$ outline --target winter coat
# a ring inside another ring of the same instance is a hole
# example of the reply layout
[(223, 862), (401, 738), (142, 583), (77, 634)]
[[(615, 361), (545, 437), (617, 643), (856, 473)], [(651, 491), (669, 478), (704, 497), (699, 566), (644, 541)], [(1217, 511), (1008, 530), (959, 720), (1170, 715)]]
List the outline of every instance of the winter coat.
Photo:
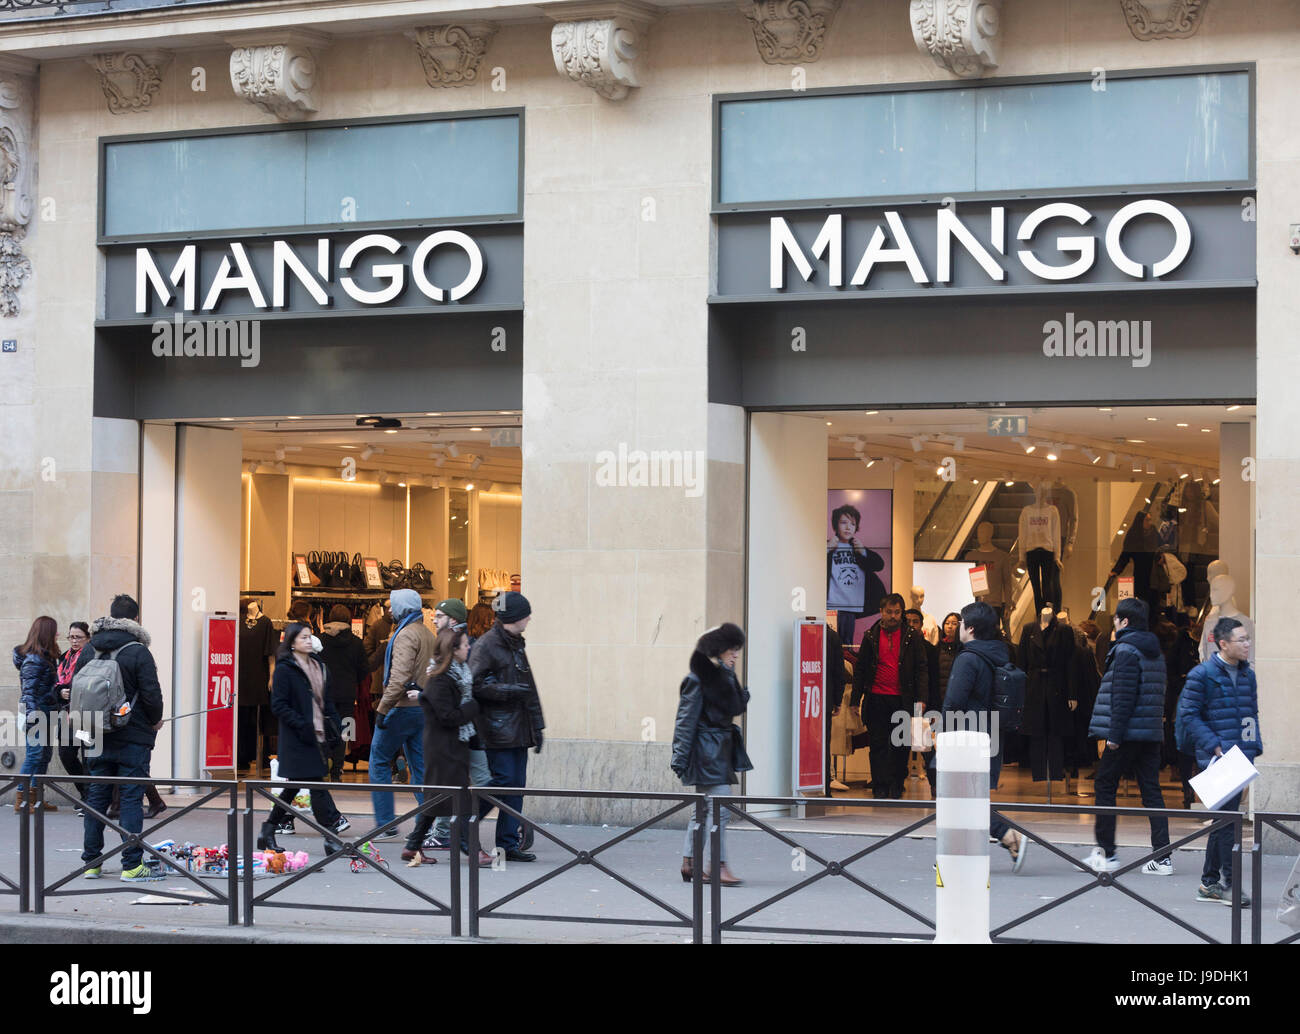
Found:
[(58, 710), (61, 702), (55, 688), (57, 666), (38, 653), (24, 654), (16, 646), (12, 652), (13, 663), (19, 674), (21, 689), (21, 709), (25, 713), (36, 711), (48, 712)]
[(1081, 643), (1076, 638), (1076, 646), (1070, 670), (1069, 683), (1070, 698), (1078, 701), (1078, 707), (1074, 713), (1076, 730), (1081, 733), (1086, 732), (1094, 709), (1101, 680), (1101, 675), (1093, 648), (1084, 638)]
[[(323, 753), (341, 739), (341, 723), (331, 695), (328, 668), (321, 664), (325, 679), (322, 707), (326, 740), (322, 743), (316, 739), (313, 714), (313, 701), (310, 681), (295, 653), (287, 659), (278, 660), (272, 677), (271, 711), (279, 720), (277, 751), (279, 775), (284, 779), (307, 781), (324, 780), (327, 771)], [(320, 664), (319, 660), (305, 662)]]
[(1020, 732), (1028, 736), (1067, 736), (1072, 728), (1071, 715), (1068, 707), (1071, 663), (1075, 648), (1073, 630), (1053, 622), (1044, 631), (1036, 622), (1026, 627), (1020, 640), (1017, 664), (1026, 674), (1025, 706)]
[(941, 708), (944, 702), (953, 664), (963, 645), (959, 640), (949, 641), (941, 639), (937, 646), (937, 696), (931, 699), (930, 703), (932, 708)]
[[(1007, 664), (1010, 658), (1009, 646), (1002, 639), (982, 640), (975, 639), (961, 645), (961, 649), (954, 657), (942, 707), (943, 713), (960, 712), (992, 713), (993, 709), (994, 678), (990, 665), (994, 668)], [(992, 730), (991, 718), (985, 727)]]
[(83, 648), (77, 663), (78, 672), (93, 658), (123, 647), (116, 658), (121, 670), (125, 695), (132, 705), (130, 720), (122, 729), (111, 732), (105, 729), (104, 744), (128, 743), (147, 746), (152, 749), (156, 741), (154, 726), (161, 722), (163, 715), (163, 699), (155, 661), (149, 650), (151, 638), (146, 630), (135, 621), (121, 618), (101, 617), (90, 624), (89, 649)]
[(1184, 753), (1194, 753), (1201, 767), (1207, 766), (1217, 747), (1226, 753), (1236, 745), (1249, 760), (1262, 756), (1263, 748), (1259, 728), (1257, 685), (1255, 673), (1247, 661), (1238, 663), (1237, 683), (1234, 688), (1229, 670), (1216, 653), (1188, 673), (1178, 707), (1176, 725), (1177, 745)]
[(473, 678), (473, 694), (481, 709), (475, 723), (485, 749), (499, 749), (540, 747), (543, 739), (544, 720), (538, 692), (527, 656), (524, 637), (506, 631), (499, 621), (476, 642), (470, 656), (469, 663)]
[(419, 619), (404, 627), (393, 635), (391, 663), (381, 699), (377, 707), (379, 713), (384, 716), (395, 707), (417, 706), (417, 701), (410, 700), (406, 694), (406, 685), (412, 681), (422, 688), (428, 667), (432, 659), (435, 640), (433, 632)]
[[(476, 719), (481, 711), (479, 703), (472, 698), (467, 702), (461, 703), (461, 686), (449, 669), (432, 678), (421, 692), (420, 701), (424, 714), (423, 737), (424, 777), (427, 785), (466, 787), (469, 783), (470, 752), (475, 742), (459, 740), (459, 730), (461, 726)], [(430, 814), (449, 817), (453, 812), (453, 799), (437, 804)]]
[(1157, 637), (1148, 630), (1126, 629), (1120, 632), (1109, 654), (1089, 727), (1089, 735), (1093, 738), (1117, 743), (1132, 742), (1162, 742), (1164, 737), (1163, 723), (1166, 676), (1164, 657)]
[[(899, 647), (899, 709), (911, 713), (916, 702), (928, 703), (929, 683), (928, 665), (925, 639), (904, 623), (901, 627), (902, 636)], [(854, 670), (851, 704), (856, 707), (860, 705), (863, 697), (871, 691), (879, 656), (880, 622), (876, 622), (863, 636)]]
[(340, 715), (350, 717), (354, 714), (358, 688), (370, 672), (368, 661), (362, 642), (345, 623), (332, 623), (325, 624), (320, 637), (322, 648), (317, 657), (329, 671), (329, 681), (331, 697)]
[(733, 671), (714, 661), (698, 651), (694, 651), (689, 662), (689, 672), (679, 687), (679, 705), (675, 722), (671, 760), (671, 769), (687, 786), (711, 786), (730, 785), (738, 782), (738, 773), (751, 770), (753, 766), (745, 750), (741, 731), (731, 720), (745, 712), (750, 696)]
[(385, 613), (376, 620), (365, 633), (363, 644), (366, 654), (370, 671), (382, 671), (385, 655), (387, 641), (391, 634), (394, 623), (390, 614)]

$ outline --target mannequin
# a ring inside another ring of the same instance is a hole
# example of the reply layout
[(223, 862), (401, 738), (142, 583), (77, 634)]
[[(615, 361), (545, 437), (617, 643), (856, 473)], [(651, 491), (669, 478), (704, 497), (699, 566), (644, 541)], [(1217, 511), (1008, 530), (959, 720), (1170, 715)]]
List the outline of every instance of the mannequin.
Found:
[(1040, 608), (1038, 622), (1026, 626), (1020, 640), (1018, 661), (1027, 678), (1024, 716), (1020, 732), (1029, 737), (1031, 774), (1034, 782), (1064, 779), (1064, 742), (1073, 726), (1069, 703), (1070, 672), (1075, 650), (1073, 631), (1069, 626), (1059, 624), (1053, 606)]
[(923, 618), (922, 635), (931, 646), (937, 645), (940, 637), (940, 629), (937, 621), (932, 615), (924, 611), (925, 590), (922, 586), (913, 585), (910, 591), (912, 609), (921, 610)]
[[(1254, 624), (1253, 620), (1239, 609), (1235, 600), (1235, 580), (1229, 574), (1220, 574), (1213, 577), (1210, 582), (1210, 600), (1212, 605), (1206, 616), (1202, 632), (1199, 653), (1202, 663), (1207, 661), (1216, 648), (1209, 640), (1216, 622), (1222, 617), (1231, 617), (1241, 622), (1251, 639), (1249, 662), (1253, 665), (1255, 661)], [(1226, 568), (1222, 561), (1215, 562)]]
[(1060, 516), (1063, 545), (1062, 558), (1069, 558), (1072, 554), (1076, 539), (1078, 522), (1075, 492), (1064, 484), (1063, 478), (1057, 477), (1050, 487), (1047, 502), (1056, 507)]
[(1026, 567), (1034, 595), (1036, 612), (1050, 606), (1052, 614), (1061, 604), (1060, 572), (1062, 551), (1061, 540), (1061, 522), (1058, 510), (1048, 501), (1051, 485), (1041, 481), (1035, 488), (1035, 503), (1023, 508), (1019, 518), (1018, 550), (1020, 562)]
[(988, 592), (978, 595), (976, 599), (991, 605), (1005, 629), (1005, 611), (1013, 596), (1014, 588), (1014, 566), (1010, 554), (997, 548), (993, 541), (995, 527), (991, 522), (983, 521), (977, 527), (977, 548), (967, 551), (964, 560), (983, 565), (987, 568)]
[(239, 626), (238, 671), (237, 695), (239, 730), (239, 765), (247, 764), (257, 758), (259, 766), (264, 759), (256, 756), (259, 732), (265, 737), (268, 723), (272, 720), (269, 705), (270, 658), (274, 656), (279, 644), (279, 635), (271, 621), (262, 611), (258, 600), (252, 599), (244, 603), (245, 620)]
[[(1217, 511), (1206, 492), (1205, 486), (1190, 479), (1183, 484), (1179, 502), (1185, 511), (1180, 517), (1180, 529), (1178, 555), (1190, 572), (1200, 563), (1209, 563), (1218, 551), (1218, 531), (1219, 519)], [(1202, 601), (1196, 598), (1196, 579), (1190, 576), (1183, 582), (1182, 595), (1184, 604), (1188, 606), (1199, 606)], [(1207, 575), (1207, 579), (1211, 579), (1216, 575), (1212, 573)]]

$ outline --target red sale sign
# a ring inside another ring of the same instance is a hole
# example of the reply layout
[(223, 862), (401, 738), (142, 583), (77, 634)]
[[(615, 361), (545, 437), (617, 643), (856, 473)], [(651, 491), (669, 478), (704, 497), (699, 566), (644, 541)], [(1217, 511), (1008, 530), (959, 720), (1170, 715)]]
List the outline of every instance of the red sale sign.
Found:
[(221, 614), (209, 614), (204, 617), (203, 652), (204, 713), (203, 717), (204, 769), (211, 770), (235, 769), (236, 700), (235, 689), (236, 684), (238, 633), (237, 617)]
[(825, 625), (818, 620), (804, 619), (795, 623), (794, 678), (794, 792), (814, 791), (821, 795), (825, 789), (826, 734)]

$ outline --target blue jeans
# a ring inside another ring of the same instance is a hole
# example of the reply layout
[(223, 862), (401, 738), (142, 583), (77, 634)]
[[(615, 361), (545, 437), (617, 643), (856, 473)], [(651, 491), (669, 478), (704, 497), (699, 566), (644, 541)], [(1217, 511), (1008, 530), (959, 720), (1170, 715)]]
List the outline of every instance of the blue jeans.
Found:
[[(730, 810), (725, 806), (720, 809), (719, 828), (721, 862), (725, 864), (727, 858), (726, 839), (726, 832), (730, 816)], [(692, 817), (687, 827), (684, 844), (683, 857), (693, 859), (693, 834), (697, 826), (692, 811)], [(730, 786), (726, 784), (709, 786), (701, 785), (695, 786), (695, 792), (709, 796), (730, 794)], [(706, 816), (712, 817), (712, 802), (706, 802)], [(707, 855), (709, 841), (708, 832), (706, 828), (705, 849)]]
[[(486, 749), (485, 753), (491, 774), (488, 786), (497, 787), (525, 787), (527, 770), (527, 748)], [(508, 850), (519, 847), (519, 820), (513, 816), (501, 812), (496, 822), (495, 842), (498, 847)], [(522, 813), (523, 799), (522, 795), (500, 795), (500, 802)], [(490, 810), (493, 805), (484, 801), (483, 813)]]
[(37, 726), (27, 729), (25, 735), (25, 757), (20, 771), (20, 775), (46, 775), (54, 750), (53, 738), (55, 734), (54, 726), (57, 720), (58, 711), (40, 711)]
[[(92, 776), (148, 778), (152, 748), (141, 744), (125, 743), (117, 744), (106, 736), (101, 755), (87, 759), (88, 774)], [(142, 797), (143, 783), (120, 785), (120, 826), (128, 832), (139, 834), (143, 827)], [(87, 813), (84, 819), (83, 862), (93, 862), (101, 856), (104, 842), (104, 824)], [(107, 812), (114, 786), (106, 783), (89, 783), (86, 803), (102, 814)], [(134, 869), (141, 864), (144, 849), (136, 845), (124, 849), (122, 856), (123, 870)]]
[[(489, 785), (492, 778), (485, 751), (470, 749), (469, 756), (470, 785), (480, 787)], [(435, 821), (433, 827), (434, 835), (443, 840), (449, 839), (452, 819), (448, 816), (439, 816)]]
[[(372, 738), (369, 761), (369, 781), (376, 784), (392, 784), (392, 761), (399, 749), (403, 750), (408, 764), (411, 782), (416, 785), (423, 783), (423, 767), (422, 738), (424, 719), (422, 707), (395, 707), (387, 714), (384, 728), (375, 728)], [(392, 792), (372, 791), (372, 802), (376, 824), (387, 827), (396, 817)], [(416, 792), (416, 800), (422, 803), (422, 795)]]
[[(1219, 882), (1226, 888), (1232, 885), (1232, 850), (1235, 845), (1234, 830), (1232, 825), (1228, 825), (1209, 834), (1207, 840), (1206, 855), (1201, 879), (1202, 885), (1209, 886)], [(1238, 793), (1226, 801), (1218, 811), (1231, 812), (1239, 810), (1242, 794)]]

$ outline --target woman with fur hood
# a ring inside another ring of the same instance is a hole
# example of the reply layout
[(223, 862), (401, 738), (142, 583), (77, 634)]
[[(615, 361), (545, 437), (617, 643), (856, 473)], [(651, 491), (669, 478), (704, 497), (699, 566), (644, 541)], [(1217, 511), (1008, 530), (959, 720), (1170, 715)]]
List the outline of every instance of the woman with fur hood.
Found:
[[(737, 773), (751, 770), (753, 766), (744, 748), (743, 735), (732, 720), (745, 712), (750, 695), (735, 674), (735, 665), (746, 638), (736, 624), (726, 623), (706, 631), (697, 643), (689, 663), (690, 672), (682, 681), (674, 732), (671, 768), (686, 785), (694, 785), (698, 794), (725, 795), (738, 779)], [(723, 807), (719, 823), (720, 845), (718, 863), (722, 886), (739, 886), (742, 881), (734, 877), (727, 866), (726, 831), (730, 811)], [(693, 879), (693, 836), (697, 824), (692, 820), (687, 829), (681, 874), (686, 883)]]

